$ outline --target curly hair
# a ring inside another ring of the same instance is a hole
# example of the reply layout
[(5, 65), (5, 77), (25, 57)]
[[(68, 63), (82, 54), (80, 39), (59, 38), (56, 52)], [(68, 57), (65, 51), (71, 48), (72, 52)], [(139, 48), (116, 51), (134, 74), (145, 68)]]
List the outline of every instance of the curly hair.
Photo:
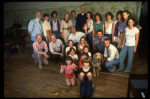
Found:
[(47, 17), (45, 16), (49, 17), (49, 14), (44, 13), (43, 16), (43, 17)]
[(121, 22), (123, 19), (123, 11), (118, 11), (116, 15), (116, 19), (118, 20), (118, 16), (120, 13), (121, 18)]
[(100, 21), (102, 21), (102, 15), (98, 13), (97, 12), (94, 16), (94, 22), (96, 22), (96, 16), (98, 16)]
[(89, 12), (86, 12), (90, 14), (90, 18), (93, 19), (93, 15), (92, 12), (88, 11)]
[[(130, 16), (127, 21), (127, 23), (130, 21), (128, 20), (133, 20), (134, 24), (133, 25), (134, 27), (138, 25), (138, 22), (135, 17), (131, 16)], [(128, 24), (126, 25), (129, 26)]]
[(106, 19), (108, 15), (110, 15), (112, 20), (114, 16), (111, 12), (107, 12), (105, 15), (105, 17)]
[(51, 15), (52, 19), (53, 17), (54, 12), (58, 17), (58, 13), (56, 11), (52, 11)]

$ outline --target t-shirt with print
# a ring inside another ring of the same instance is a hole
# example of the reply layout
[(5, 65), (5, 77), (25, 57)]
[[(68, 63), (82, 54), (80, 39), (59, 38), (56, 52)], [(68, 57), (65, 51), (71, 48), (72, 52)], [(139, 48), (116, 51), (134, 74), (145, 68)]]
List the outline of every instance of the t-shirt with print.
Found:
[(128, 46), (135, 46), (136, 40), (135, 36), (137, 32), (138, 34), (139, 32), (138, 28), (136, 28), (136, 27), (131, 30), (130, 31), (128, 26), (125, 30), (126, 34), (125, 32), (126, 40), (125, 45)]

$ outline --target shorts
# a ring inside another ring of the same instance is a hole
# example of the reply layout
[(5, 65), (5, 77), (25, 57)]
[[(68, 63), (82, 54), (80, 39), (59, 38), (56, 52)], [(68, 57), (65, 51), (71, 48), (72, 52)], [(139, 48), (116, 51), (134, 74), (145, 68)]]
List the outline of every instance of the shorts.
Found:
[(65, 78), (70, 78), (70, 79), (74, 77), (76, 75), (73, 73), (71, 74), (65, 74)]

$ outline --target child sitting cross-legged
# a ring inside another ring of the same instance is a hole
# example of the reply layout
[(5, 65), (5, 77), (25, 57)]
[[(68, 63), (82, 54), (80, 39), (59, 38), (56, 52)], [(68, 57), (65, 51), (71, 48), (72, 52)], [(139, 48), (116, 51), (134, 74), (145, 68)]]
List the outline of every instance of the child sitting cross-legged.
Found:
[(87, 59), (83, 59), (81, 68), (79, 70), (79, 78), (81, 79), (80, 88), (80, 96), (83, 97), (88, 97), (88, 98), (92, 96), (93, 91), (92, 84), (92, 76), (93, 70), (91, 66), (91, 62), (90, 62), (89, 58), (85, 58)]
[(74, 70), (77, 71), (77, 67), (73, 62), (72, 58), (69, 56), (68, 57), (67, 55), (66, 60), (67, 65), (61, 65), (60, 73), (66, 72), (65, 73), (66, 84), (69, 86), (74, 85), (75, 85), (75, 77)]

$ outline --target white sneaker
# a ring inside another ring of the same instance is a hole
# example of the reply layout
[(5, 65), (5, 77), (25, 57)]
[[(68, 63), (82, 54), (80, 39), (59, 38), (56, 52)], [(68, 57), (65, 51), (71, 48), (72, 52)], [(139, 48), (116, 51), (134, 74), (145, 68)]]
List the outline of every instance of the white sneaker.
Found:
[(39, 65), (39, 69), (42, 69), (42, 65)]

